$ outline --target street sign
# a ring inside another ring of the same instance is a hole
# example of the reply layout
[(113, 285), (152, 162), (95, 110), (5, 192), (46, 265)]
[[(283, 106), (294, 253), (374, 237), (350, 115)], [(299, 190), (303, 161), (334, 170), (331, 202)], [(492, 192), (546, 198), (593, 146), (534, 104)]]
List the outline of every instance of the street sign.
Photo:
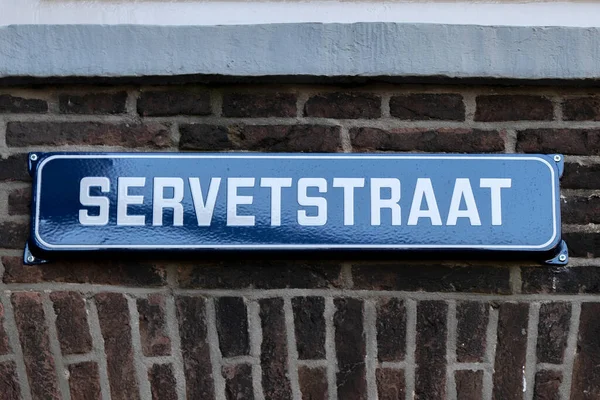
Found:
[(566, 249), (561, 245), (559, 181), (563, 166), (560, 155), (310, 154), (220, 153), (216, 154), (167, 153), (31, 153), (30, 170), (34, 178), (31, 234), (25, 260), (30, 263), (52, 258), (53, 253), (130, 251), (275, 250), (415, 250), (513, 252), (563, 256), (557, 262), (566, 262)]

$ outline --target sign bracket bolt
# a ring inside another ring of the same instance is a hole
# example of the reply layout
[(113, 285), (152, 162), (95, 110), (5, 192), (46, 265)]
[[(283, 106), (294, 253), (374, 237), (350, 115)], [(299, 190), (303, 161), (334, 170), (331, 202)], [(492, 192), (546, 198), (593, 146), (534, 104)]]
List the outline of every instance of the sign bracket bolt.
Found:
[(562, 158), (560, 155), (554, 155), (553, 159), (554, 159), (555, 162), (560, 162)]
[(31, 154), (30, 156), (30, 160), (33, 161), (37, 161), (38, 159), (38, 158), (37, 154)]

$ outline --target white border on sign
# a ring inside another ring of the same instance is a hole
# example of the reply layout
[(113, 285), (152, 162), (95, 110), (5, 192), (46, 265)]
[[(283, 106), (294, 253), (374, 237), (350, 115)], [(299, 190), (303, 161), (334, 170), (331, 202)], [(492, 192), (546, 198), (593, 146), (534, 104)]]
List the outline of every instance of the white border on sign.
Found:
[[(427, 156), (413, 155), (409, 156), (393, 155), (364, 156), (339, 154), (334, 156), (318, 155), (248, 155), (234, 154), (212, 155), (186, 155), (173, 153), (174, 154), (137, 154), (91, 155), (74, 155), (63, 154), (51, 156), (43, 160), (37, 169), (36, 206), (34, 224), (34, 233), (38, 242), (50, 249), (68, 249), (72, 250), (85, 249), (221, 249), (399, 249), (458, 249), (492, 249), (515, 250), (540, 249), (545, 248), (555, 240), (557, 235), (557, 226), (555, 174), (552, 166), (544, 158), (533, 156), (514, 157), (486, 156)], [(540, 245), (516, 245), (512, 246), (500, 245), (422, 245), (356, 244), (283, 244), (253, 245), (236, 244), (220, 245), (92, 245), (57, 245), (48, 243), (42, 239), (39, 233), (39, 211), (41, 200), (41, 185), (43, 168), (50, 160), (67, 158), (90, 159), (115, 158), (195, 158), (202, 159), (241, 158), (268, 159), (336, 159), (340, 158), (349, 159), (416, 159), (487, 160), (529, 160), (541, 162), (547, 166), (551, 173), (551, 181), (552, 191), (551, 202), (553, 221), (553, 235), (548, 241)]]

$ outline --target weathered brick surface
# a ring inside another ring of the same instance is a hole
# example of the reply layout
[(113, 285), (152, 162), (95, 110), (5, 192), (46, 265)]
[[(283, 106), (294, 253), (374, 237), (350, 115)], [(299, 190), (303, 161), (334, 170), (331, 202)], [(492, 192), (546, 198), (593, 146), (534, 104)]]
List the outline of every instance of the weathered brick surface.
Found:
[(560, 389), (563, 379), (562, 373), (559, 371), (544, 370), (537, 372), (535, 377), (534, 396), (534, 400), (560, 400), (561, 398)]
[(495, 358), (493, 380), (493, 400), (512, 399), (522, 395), (523, 391), (523, 367), (526, 362), (527, 332), (528, 323), (529, 305), (525, 303), (502, 303), (499, 308), (496, 354)]
[(261, 325), (263, 334), (263, 340), (261, 346), (261, 352), (262, 382), (265, 398), (272, 399), (288, 399), (292, 396), (289, 378), (287, 355), (287, 342), (284, 311), (283, 310), (283, 299), (279, 298), (271, 298), (259, 300)]
[(298, 370), (298, 376), (301, 395), (303, 400), (326, 400), (329, 398), (328, 391), (327, 372), (325, 368), (312, 368), (301, 366)]
[(523, 293), (555, 293), (578, 294), (585, 294), (600, 293), (600, 270), (596, 267), (591, 266), (589, 267), (556, 267), (552, 268), (546, 267), (532, 267), (522, 268), (522, 289)]
[(27, 215), (30, 213), (31, 193), (31, 188), (21, 188), (10, 191), (8, 199), (8, 211), (9, 215)]
[(525, 153), (560, 153), (568, 155), (600, 155), (600, 129), (528, 129), (517, 132), (517, 151)]
[(365, 358), (366, 348), (365, 337), (363, 333), (363, 301), (358, 299), (346, 298), (334, 298), (335, 312), (334, 317), (335, 339), (335, 345), (338, 364), (337, 379), (337, 388), (338, 398), (352, 400), (363, 400), (367, 398), (367, 389), (365, 377)]
[(59, 94), (59, 109), (61, 113), (68, 114), (120, 114), (126, 112), (126, 108), (127, 93), (123, 91), (115, 93), (90, 93), (81, 95), (75, 94)]
[(483, 400), (483, 371), (459, 370), (455, 371), (456, 393), (456, 400)]
[(15, 147), (53, 145), (57, 146), (70, 145), (93, 145), (120, 146), (134, 148), (140, 148), (159, 149), (168, 147), (172, 144), (168, 125), (155, 123), (133, 124), (119, 123), (115, 124), (95, 122), (10, 122), (7, 124), (6, 141), (8, 146)]
[(171, 342), (167, 332), (165, 316), (165, 300), (164, 296), (157, 294), (152, 294), (146, 298), (138, 299), (137, 304), (139, 319), (139, 325), (143, 355), (147, 356), (162, 356), (171, 354)]
[(540, 306), (537, 347), (537, 362), (562, 364), (568, 337), (571, 313), (571, 304), (563, 302), (553, 302), (551, 303), (545, 303)]
[(28, 224), (24, 222), (5, 221), (0, 223), (0, 248), (13, 249), (22, 249), (27, 239), (28, 235)]
[(69, 381), (71, 400), (98, 400), (102, 399), (99, 375), (98, 364), (94, 362), (85, 362), (81, 363), (68, 365), (69, 375)]
[[(0, 363), (0, 392), (2, 395), (4, 400), (19, 400), (23, 398), (21, 395), (15, 363), (11, 361)], [(76, 398), (72, 398), (72, 400), (77, 400)]]
[(249, 341), (248, 320), (246, 306), (242, 297), (221, 297), (215, 300), (217, 330), (219, 338), (219, 343), (221, 351), (223, 357), (229, 357), (240, 356), (249, 354)]
[(186, 91), (178, 90), (156, 91), (149, 90), (147, 91), (142, 91), (137, 101), (137, 110), (140, 115), (145, 116), (160, 116), (183, 115), (207, 115), (211, 114), (210, 96), (208, 92), (204, 91)]
[(325, 325), (324, 310), (325, 306), (324, 297), (296, 297), (292, 299), (292, 305), (294, 316), (294, 325), (298, 356), (299, 359), (325, 359)]
[(131, 333), (130, 316), (127, 300), (121, 293), (100, 293), (95, 296), (101, 331), (104, 341), (104, 346), (106, 354), (107, 370), (110, 383), (111, 398), (117, 400), (125, 400), (140, 399), (134, 364), (134, 358)]
[(293, 93), (224, 93), (222, 101), (222, 116), (227, 117), (295, 117), (297, 112), (296, 107), (297, 95)]
[(33, 399), (61, 399), (55, 367), (55, 361), (50, 346), (50, 340), (42, 303), (42, 299), (40, 293), (19, 292), (12, 294), (12, 302), (14, 309), (14, 315), (18, 331), (26, 369)]
[(8, 335), (4, 326), (5, 322), (5, 312), (6, 312), (4, 304), (0, 303), (0, 355), (4, 355), (11, 352), (11, 348)]
[(5, 158), (0, 158), (0, 181), (30, 181), (31, 178), (27, 170), (27, 163), (28, 155), (23, 153), (9, 156)]
[(50, 294), (56, 316), (56, 326), (62, 354), (81, 354), (86, 353), (92, 350), (92, 338), (90, 334), (88, 325), (86, 305), (81, 293), (75, 292), (55, 292)]
[(48, 106), (46, 101), (41, 99), (25, 98), (18, 96), (13, 96), (8, 94), (0, 95), (0, 113), (46, 113), (48, 110)]
[(417, 305), (417, 330), (418, 334), (416, 339), (415, 362), (416, 366), (415, 375), (415, 400), (421, 400), (425, 399), (430, 400), (438, 399), (442, 400), (446, 399), (446, 350), (447, 320), (447, 304), (442, 301), (420, 301)]
[(403, 370), (396, 369), (378, 368), (376, 372), (377, 390), (379, 400), (404, 400), (406, 395), (406, 391), (405, 374)]
[(184, 370), (186, 381), (186, 394), (188, 398), (200, 398), (209, 400), (214, 398), (214, 386), (211, 367), (207, 361), (210, 357), (209, 343), (207, 339), (206, 302), (203, 297), (181, 296), (176, 299), (177, 315), (179, 326), (181, 345), (181, 351), (183, 358)]
[(600, 164), (594, 164), (588, 165), (570, 162), (566, 162), (563, 175), (561, 179), (561, 187), (571, 189), (600, 189)]
[(442, 128), (438, 129), (416, 128), (401, 128), (386, 130), (375, 128), (351, 128), (350, 133), (351, 140), (354, 151), (406, 151), (429, 152), (450, 152), (469, 153), (476, 152), (491, 153), (504, 151), (504, 142), (500, 131), (462, 128)]
[(349, 119), (366, 118), (364, 119), (379, 118), (381, 115), (381, 101), (380, 97), (370, 94), (358, 93), (330, 93), (311, 96), (305, 104), (304, 115), (310, 117)]
[(568, 224), (579, 224), (583, 225), (587, 224), (600, 222), (600, 196), (592, 194), (588, 195), (583, 195), (563, 197), (561, 203), (561, 212), (562, 222)]
[(224, 366), (222, 369), (222, 374), (225, 379), (225, 395), (227, 400), (235, 400), (242, 399), (253, 400), (254, 396), (252, 378), (252, 366), (248, 364), (236, 364), (238, 365)]
[(475, 120), (487, 122), (504, 121), (533, 120), (553, 120), (553, 107), (552, 103), (549, 99), (542, 96), (522, 95), (484, 95), (476, 97), (476, 107)]
[(379, 361), (403, 361), (406, 353), (406, 309), (403, 301), (396, 298), (385, 298), (378, 301), (377, 306), (377, 317), (376, 321), (378, 357)]
[(587, 97), (582, 97), (568, 98), (563, 100), (562, 105), (563, 119), (571, 121), (600, 121), (600, 98), (596, 97)]
[(489, 313), (489, 306), (487, 303), (468, 301), (458, 302), (456, 307), (457, 327), (456, 357), (458, 362), (482, 362), (485, 354), (486, 346), (486, 337)]
[(172, 366), (169, 364), (153, 364), (148, 371), (148, 376), (151, 387), (152, 400), (178, 400), (176, 389), (176, 381), (173, 372)]
[(600, 398), (600, 370), (597, 365), (600, 365), (600, 342), (598, 339), (600, 336), (600, 320), (597, 315), (600, 315), (600, 303), (584, 302), (581, 307), (581, 311), (576, 355), (573, 367), (573, 371), (571, 391), (571, 400), (588, 400)]
[(465, 108), (462, 95), (458, 94), (409, 94), (407, 95), (393, 96), (390, 100), (390, 115), (404, 120), (439, 120), (464, 121), (465, 117)]

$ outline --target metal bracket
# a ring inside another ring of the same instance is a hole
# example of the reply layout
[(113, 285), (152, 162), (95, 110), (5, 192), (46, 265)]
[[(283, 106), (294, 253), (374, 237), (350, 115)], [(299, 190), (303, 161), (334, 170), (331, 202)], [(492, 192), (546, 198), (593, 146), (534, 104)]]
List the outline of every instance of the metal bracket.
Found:
[(34, 256), (31, 252), (29, 248), (29, 244), (27, 243), (26, 242), (24, 250), (23, 261), (24, 265), (36, 265), (45, 264), (49, 262), (48, 260), (38, 258)]
[(554, 258), (545, 261), (545, 264), (550, 265), (567, 265), (569, 258), (568, 252), (568, 248), (566, 243), (563, 239), (557, 249), (557, 252)]
[(556, 154), (552, 156), (554, 161), (557, 165), (558, 171), (558, 177), (561, 178), (563, 174), (564, 170), (564, 156), (563, 156), (559, 154)]
[(29, 174), (33, 179), (37, 165), (37, 164), (41, 158), (39, 153), (34, 153), (32, 152), (28, 154), (28, 172)]

